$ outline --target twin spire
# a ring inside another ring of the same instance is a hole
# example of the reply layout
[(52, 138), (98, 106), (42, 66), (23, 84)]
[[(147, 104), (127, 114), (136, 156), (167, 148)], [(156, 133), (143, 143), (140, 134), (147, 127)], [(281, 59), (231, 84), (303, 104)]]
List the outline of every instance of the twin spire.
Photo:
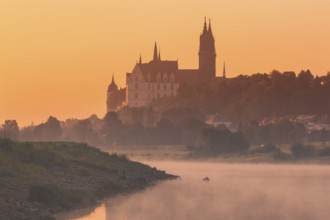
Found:
[(204, 23), (203, 34), (211, 34), (212, 36), (212, 33), (211, 20), (209, 17), (209, 24), (207, 28), (207, 23), (206, 19), (207, 19), (205, 16)]
[[(204, 22), (203, 35), (206, 34), (211, 34), (209, 35), (213, 36), (212, 31), (211, 23), (211, 19), (209, 17), (209, 23), (207, 27), (207, 23), (206, 18), (207, 20), (206, 16)], [(157, 42), (155, 42), (154, 49), (153, 57), (153, 61), (161, 61), (161, 57), (160, 48), (158, 52)], [(139, 64), (142, 64), (142, 58), (140, 53)]]

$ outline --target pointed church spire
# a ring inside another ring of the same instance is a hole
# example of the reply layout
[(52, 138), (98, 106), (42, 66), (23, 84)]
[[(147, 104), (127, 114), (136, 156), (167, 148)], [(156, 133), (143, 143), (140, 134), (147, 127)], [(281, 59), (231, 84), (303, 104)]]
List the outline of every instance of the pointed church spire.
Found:
[(139, 64), (142, 64), (142, 57), (140, 52)]
[(224, 61), (223, 70), (223, 78), (226, 79), (226, 68), (225, 63)]
[(160, 47), (159, 47), (158, 60), (159, 61), (161, 61), (161, 56)]
[(211, 20), (212, 19), (209, 19), (208, 34), (209, 32), (212, 36)]
[(206, 33), (207, 33), (207, 27), (206, 16), (204, 19), (204, 23), (203, 34)]
[(155, 43), (154, 50), (153, 61), (157, 61), (158, 59), (157, 45), (156, 41)]
[(110, 83), (115, 84), (114, 78), (114, 74), (112, 74), (112, 82)]

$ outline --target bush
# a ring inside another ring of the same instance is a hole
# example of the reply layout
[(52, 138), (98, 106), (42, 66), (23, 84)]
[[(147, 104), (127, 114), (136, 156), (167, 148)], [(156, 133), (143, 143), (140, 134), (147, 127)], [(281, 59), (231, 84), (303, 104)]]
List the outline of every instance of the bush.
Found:
[(318, 152), (318, 156), (324, 156), (325, 157), (330, 156), (330, 147), (325, 147), (327, 148), (320, 149)]
[(12, 152), (13, 150), (13, 148), (14, 142), (7, 138), (3, 139), (0, 139), (0, 151), (7, 152)]
[(249, 149), (249, 144), (241, 133), (233, 133), (229, 131), (220, 131), (217, 129), (212, 127), (208, 127), (208, 128), (203, 129), (199, 139), (198, 147), (197, 150), (201, 150), (205, 153), (209, 155), (216, 156), (221, 154), (234, 153), (243, 152)]
[(314, 147), (309, 145), (298, 144), (294, 144), (290, 149), (293, 156), (297, 158), (302, 158), (311, 157), (315, 156), (316, 151)]

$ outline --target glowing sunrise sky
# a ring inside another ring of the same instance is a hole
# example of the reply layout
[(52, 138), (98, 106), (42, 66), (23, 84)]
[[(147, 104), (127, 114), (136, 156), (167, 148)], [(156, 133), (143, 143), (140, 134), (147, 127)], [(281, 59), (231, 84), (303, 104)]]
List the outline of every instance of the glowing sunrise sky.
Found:
[(163, 59), (179, 60), (180, 68), (197, 68), (199, 39), (205, 16), (212, 18), (212, 26), (216, 42), (218, 76), (222, 71), (222, 66), (225, 59), (229, 78), (241, 74), (250, 74), (258, 72), (269, 72), (276, 68), (281, 71), (292, 70), (298, 72), (302, 69), (309, 69), (316, 75), (325, 75), (330, 69), (330, 0), (278, 0), (274, 1), (260, 0), (171, 0), (163, 1), (151, 0), (0, 0), (0, 124), (6, 119), (16, 119), (20, 125), (43, 122), (51, 115), (63, 120), (67, 118), (85, 118), (95, 113), (101, 118), (105, 113), (106, 90), (114, 72), (118, 86), (125, 86), (125, 73), (130, 72), (141, 52), (143, 61), (148, 61), (152, 58), (153, 45), (156, 40), (160, 45)]

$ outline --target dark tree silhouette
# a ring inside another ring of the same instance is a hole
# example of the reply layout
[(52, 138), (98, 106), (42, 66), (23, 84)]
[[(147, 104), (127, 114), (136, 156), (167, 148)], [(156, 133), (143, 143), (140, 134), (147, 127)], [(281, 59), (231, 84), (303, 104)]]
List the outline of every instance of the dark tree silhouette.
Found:
[(123, 140), (124, 134), (123, 124), (119, 118), (119, 117), (118, 113), (114, 112), (108, 112), (105, 116), (103, 120), (102, 134), (106, 143), (106, 144), (115, 145)]
[(47, 141), (57, 141), (61, 140), (62, 136), (62, 129), (60, 123), (60, 121), (56, 118), (52, 116), (50, 116), (46, 122), (39, 125), (35, 127), (34, 133), (36, 137), (38, 140)]
[(19, 136), (19, 128), (17, 123), (16, 120), (5, 120), (4, 124), (2, 126), (2, 130), (4, 137), (6, 137), (13, 140), (18, 140)]

